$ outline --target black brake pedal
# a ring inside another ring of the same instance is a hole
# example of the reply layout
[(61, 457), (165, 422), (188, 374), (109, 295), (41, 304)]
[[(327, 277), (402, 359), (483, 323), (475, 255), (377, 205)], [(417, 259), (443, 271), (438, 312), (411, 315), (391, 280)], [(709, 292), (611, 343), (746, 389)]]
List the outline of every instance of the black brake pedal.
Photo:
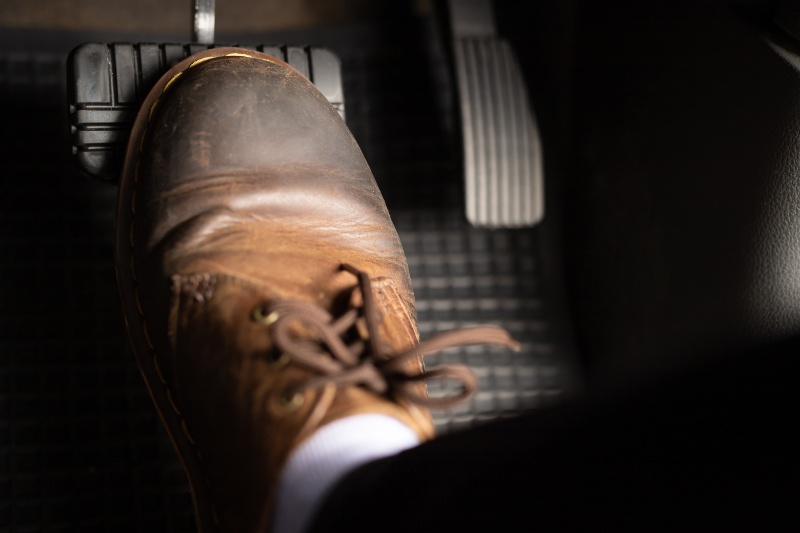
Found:
[[(68, 89), (72, 152), (78, 167), (87, 175), (109, 182), (115, 182), (121, 167), (131, 127), (141, 102), (159, 78), (170, 68), (190, 55), (219, 45), (204, 44), (142, 43), (88, 43), (78, 47), (70, 54), (68, 62)], [(317, 47), (254, 45), (230, 45), (266, 53), (286, 62), (311, 80), (344, 118), (344, 102), (340, 60), (331, 50)]]

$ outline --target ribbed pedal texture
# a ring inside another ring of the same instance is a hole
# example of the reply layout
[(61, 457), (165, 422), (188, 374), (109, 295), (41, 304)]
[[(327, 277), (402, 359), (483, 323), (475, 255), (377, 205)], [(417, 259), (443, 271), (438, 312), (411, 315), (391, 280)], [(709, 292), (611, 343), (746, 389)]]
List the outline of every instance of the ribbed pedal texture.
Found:
[[(107, 181), (115, 181), (120, 170), (130, 130), (140, 103), (163, 73), (188, 56), (220, 45), (191, 44), (117, 43), (91, 43), (80, 46), (72, 52), (69, 61), (71, 78), (69, 86), (72, 151), (79, 168), (88, 175)], [(344, 117), (344, 100), (339, 59), (330, 50), (313, 47), (256, 45), (240, 44), (235, 46), (263, 52), (286, 62), (309, 78)]]
[(514, 52), (506, 41), (490, 38), (457, 38), (454, 44), (463, 133), (466, 209), (467, 218), (474, 226), (491, 228), (502, 227), (521, 227), (535, 225), (543, 217), (543, 179), (541, 146), (526, 88)]

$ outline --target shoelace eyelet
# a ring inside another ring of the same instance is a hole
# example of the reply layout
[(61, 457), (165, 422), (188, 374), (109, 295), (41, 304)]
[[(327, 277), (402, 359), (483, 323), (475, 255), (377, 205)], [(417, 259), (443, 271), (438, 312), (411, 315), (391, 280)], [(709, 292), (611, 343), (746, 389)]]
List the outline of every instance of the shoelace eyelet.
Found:
[(268, 359), (269, 365), (274, 369), (279, 369), (285, 367), (291, 360), (290, 356), (283, 352), (278, 351), (274, 351), (269, 354)]
[(305, 401), (305, 395), (300, 392), (290, 393), (289, 391), (285, 391), (280, 397), (280, 405), (287, 411), (294, 411), (298, 409), (302, 406)]
[(267, 304), (260, 304), (254, 308), (251, 314), (252, 319), (256, 322), (263, 325), (268, 326), (272, 325), (278, 320), (279, 316), (277, 312), (269, 312)]

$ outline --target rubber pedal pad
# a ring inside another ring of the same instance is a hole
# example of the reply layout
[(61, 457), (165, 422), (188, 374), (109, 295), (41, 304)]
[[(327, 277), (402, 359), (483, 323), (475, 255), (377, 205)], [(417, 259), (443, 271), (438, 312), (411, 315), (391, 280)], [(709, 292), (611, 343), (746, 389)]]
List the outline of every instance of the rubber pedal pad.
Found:
[(190, 55), (215, 47), (232, 46), (263, 52), (286, 62), (310, 79), (344, 119), (345, 107), (340, 58), (328, 49), (319, 47), (249, 44), (109, 43), (88, 43), (77, 47), (70, 53), (67, 66), (70, 137), (73, 157), (79, 169), (86, 175), (107, 182), (115, 183), (120, 172), (131, 128), (141, 102), (160, 77), (173, 66)]

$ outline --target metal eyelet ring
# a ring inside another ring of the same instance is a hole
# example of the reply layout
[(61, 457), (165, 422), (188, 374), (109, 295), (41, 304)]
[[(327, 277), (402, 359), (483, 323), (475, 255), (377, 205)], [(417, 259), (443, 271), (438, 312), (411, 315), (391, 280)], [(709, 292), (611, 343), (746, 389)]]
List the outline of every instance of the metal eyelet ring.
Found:
[(285, 367), (290, 362), (291, 358), (285, 353), (276, 351), (276, 352), (271, 353), (268, 359), (270, 366), (275, 369), (279, 369)]
[(277, 321), (279, 317), (278, 313), (274, 311), (270, 313), (267, 304), (263, 303), (264, 304), (257, 305), (253, 310), (251, 314), (252, 319), (256, 322), (263, 325), (268, 326), (272, 325)]
[(288, 411), (294, 411), (300, 408), (303, 404), (305, 400), (305, 395), (301, 392), (297, 392), (291, 393), (287, 389), (280, 397), (280, 403), (283, 408)]

